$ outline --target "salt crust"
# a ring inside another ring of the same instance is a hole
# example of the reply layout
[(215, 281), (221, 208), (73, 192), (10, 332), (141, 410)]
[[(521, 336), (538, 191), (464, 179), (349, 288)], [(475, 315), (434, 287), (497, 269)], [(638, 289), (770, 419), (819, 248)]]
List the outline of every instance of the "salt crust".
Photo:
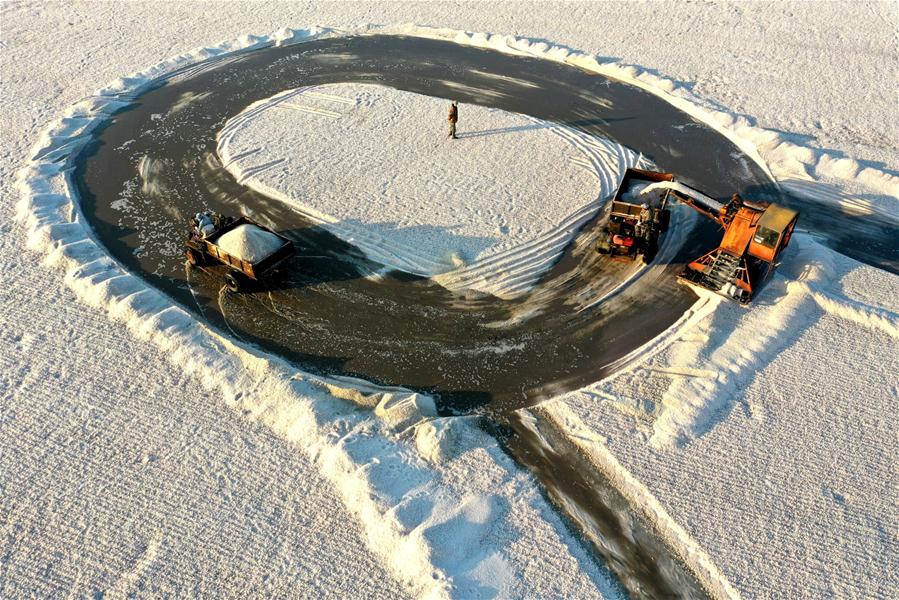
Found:
[[(396, 520), (379, 494), (385, 479), (363, 472), (345, 445), (325, 435), (333, 418), (347, 419), (346, 409), (336, 397), (321, 391), (341, 389), (364, 396), (365, 382), (325, 381), (297, 373), (282, 361), (224, 339), (197, 323), (191, 315), (116, 263), (97, 243), (81, 215), (77, 196), (67, 172), (80, 148), (90, 140), (92, 130), (155, 81), (208, 68), (215, 61), (244, 50), (341, 35), (373, 33), (415, 35), (563, 62), (626, 81), (661, 97), (722, 132), (775, 177), (799, 181), (849, 177), (894, 199), (899, 195), (899, 177), (787, 141), (779, 133), (754, 127), (746, 119), (713, 109), (679, 84), (636, 67), (610, 63), (543, 42), (504, 36), (411, 26), (378, 27), (366, 25), (350, 31), (316, 27), (301, 30), (283, 29), (270, 36), (248, 36), (174, 57), (142, 72), (116, 80), (93, 97), (75, 105), (49, 127), (34, 149), (32, 161), (19, 174), (18, 186), (22, 195), (17, 214), (29, 229), (29, 246), (45, 251), (48, 263), (66, 269), (65, 282), (88, 304), (104, 308), (112, 318), (126, 323), (136, 336), (154, 341), (189, 373), (195, 373), (209, 388), (220, 389), (228, 402), (237, 405), (316, 457), (324, 474), (335, 483), (348, 507), (364, 522), (370, 540), (377, 540), (375, 551), (384, 557), (400, 578), (426, 597), (452, 596), (455, 581), (463, 581), (466, 574), (478, 574), (470, 561), (436, 561), (441, 544), (455, 544), (456, 540), (431, 536), (421, 543), (405, 541), (410, 532)], [(473, 517), (467, 523), (490, 523), (496, 516), (495, 503), (487, 497), (472, 502), (460, 497), (454, 505)], [(500, 566), (491, 570), (489, 580), (501, 590), (512, 575), (500, 558)], [(407, 442), (387, 436), (381, 458), (408, 447)], [(496, 554), (480, 536), (483, 563), (495, 564)], [(687, 550), (699, 566), (709, 558), (694, 547)], [(817, 304), (828, 307), (833, 299), (821, 292), (812, 294)], [(895, 215), (895, 205), (867, 207), (871, 211)], [(408, 394), (401, 390), (370, 390), (374, 394)], [(895, 317), (887, 316), (887, 329), (895, 327)], [(256, 389), (252, 397), (244, 395), (246, 389)]]

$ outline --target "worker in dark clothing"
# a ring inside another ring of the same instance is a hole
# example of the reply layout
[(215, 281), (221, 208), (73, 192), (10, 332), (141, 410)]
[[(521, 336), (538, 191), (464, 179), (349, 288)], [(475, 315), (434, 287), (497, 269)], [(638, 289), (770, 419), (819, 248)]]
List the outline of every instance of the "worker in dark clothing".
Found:
[(453, 101), (450, 106), (448, 115), (449, 129), (449, 137), (452, 139), (458, 139), (456, 135), (456, 125), (458, 118), (458, 109), (457, 102)]

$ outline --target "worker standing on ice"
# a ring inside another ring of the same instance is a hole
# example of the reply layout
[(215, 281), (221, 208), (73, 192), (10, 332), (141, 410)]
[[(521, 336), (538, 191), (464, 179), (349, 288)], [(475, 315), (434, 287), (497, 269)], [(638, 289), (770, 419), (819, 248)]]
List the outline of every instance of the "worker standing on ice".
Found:
[(458, 139), (456, 135), (456, 125), (458, 118), (458, 111), (457, 102), (453, 101), (450, 106), (448, 115), (449, 129), (449, 137), (452, 139)]

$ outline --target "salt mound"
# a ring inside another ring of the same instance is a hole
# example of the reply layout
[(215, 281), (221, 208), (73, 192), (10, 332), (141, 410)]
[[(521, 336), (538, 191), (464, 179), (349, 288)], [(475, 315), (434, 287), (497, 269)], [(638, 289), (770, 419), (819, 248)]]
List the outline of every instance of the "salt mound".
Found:
[(423, 396), (416, 393), (410, 394), (393, 394), (387, 393), (375, 408), (375, 414), (391, 428), (395, 431), (401, 431), (427, 418), (433, 418), (437, 416), (436, 406), (433, 399), (428, 396)]
[(232, 256), (254, 263), (271, 254), (284, 243), (279, 237), (254, 225), (248, 224), (243, 224), (219, 237), (217, 241), (218, 246)]
[(421, 455), (428, 460), (438, 464), (447, 462), (455, 452), (459, 436), (458, 428), (454, 426), (455, 420), (451, 417), (427, 421), (417, 426), (415, 432), (415, 439), (416, 447)]

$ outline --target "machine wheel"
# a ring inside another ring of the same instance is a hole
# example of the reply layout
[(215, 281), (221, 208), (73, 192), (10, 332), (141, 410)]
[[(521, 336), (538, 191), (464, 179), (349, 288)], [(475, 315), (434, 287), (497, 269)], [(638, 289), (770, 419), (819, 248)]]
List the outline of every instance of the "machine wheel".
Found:
[(659, 217), (658, 232), (662, 233), (666, 232), (669, 226), (670, 220), (670, 209), (665, 209), (659, 212)]
[(205, 263), (204, 257), (199, 253), (192, 249), (188, 249), (186, 252), (186, 256), (188, 264), (192, 267), (196, 267)]
[(226, 288), (233, 293), (238, 293), (242, 291), (246, 280), (242, 274), (235, 272), (229, 272), (224, 277)]
[(609, 242), (607, 238), (600, 240), (597, 244), (596, 251), (600, 254), (605, 255), (610, 254), (611, 248)]

